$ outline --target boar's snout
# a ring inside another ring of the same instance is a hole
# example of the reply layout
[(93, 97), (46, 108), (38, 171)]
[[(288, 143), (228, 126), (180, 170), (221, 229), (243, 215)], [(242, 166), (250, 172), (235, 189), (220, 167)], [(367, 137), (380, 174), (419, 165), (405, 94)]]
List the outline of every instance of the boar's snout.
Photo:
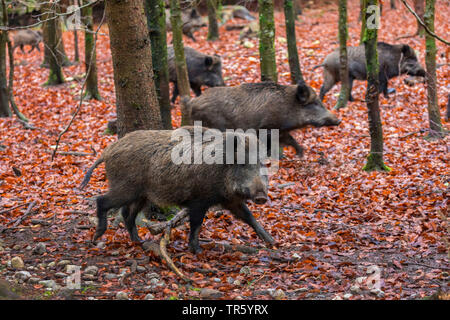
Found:
[(325, 121), (324, 126), (336, 126), (340, 124), (341, 122), (342, 121), (335, 116), (333, 114), (332, 117), (327, 118)]

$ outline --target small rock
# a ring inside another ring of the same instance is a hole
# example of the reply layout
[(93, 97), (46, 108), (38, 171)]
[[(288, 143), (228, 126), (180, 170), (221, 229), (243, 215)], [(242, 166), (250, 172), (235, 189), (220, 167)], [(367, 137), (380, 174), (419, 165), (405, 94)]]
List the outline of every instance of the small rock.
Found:
[(45, 243), (41, 242), (36, 245), (36, 247), (32, 250), (33, 254), (41, 255), (45, 253), (46, 251), (46, 247)]
[(154, 286), (158, 285), (159, 281), (157, 278), (151, 278), (150, 281), (150, 285), (153, 285)]
[(279, 289), (275, 290), (271, 295), (274, 299), (278, 300), (282, 300), (282, 299), (286, 298), (286, 296), (283, 290)]
[(208, 288), (202, 288), (200, 292), (200, 298), (207, 299), (217, 299), (222, 297), (223, 295), (223, 293), (217, 290)]
[(57, 272), (56, 274), (55, 272), (55, 277), (60, 278), (64, 278), (68, 276), (64, 273), (62, 272)]
[(251, 271), (250, 268), (251, 267), (245, 266), (240, 269), (240, 274), (247, 275), (249, 275)]
[(221, 279), (219, 278), (213, 278), (213, 281), (217, 283), (220, 283), (221, 281)]
[(237, 286), (241, 285), (241, 281), (238, 279), (237, 279), (233, 281), (233, 284)]
[(361, 290), (359, 286), (357, 285), (352, 285), (350, 289), (351, 293), (356, 294), (360, 294), (361, 292)]
[(96, 246), (97, 248), (101, 249), (105, 249), (106, 247), (106, 246), (105, 242), (98, 242)]
[(15, 278), (19, 279), (23, 281), (27, 281), (27, 280), (32, 277), (31, 276), (30, 272), (26, 271), (19, 271), (15, 273)]
[(58, 266), (65, 266), (70, 264), (72, 262), (68, 260), (62, 260), (58, 262), (57, 265)]
[(382, 298), (386, 295), (385, 294), (382, 290), (378, 289), (374, 289), (370, 290), (370, 293), (377, 296), (377, 297)]
[(118, 293), (117, 291), (116, 298), (116, 299), (121, 300), (129, 300), (128, 295), (127, 293), (120, 291)]
[(356, 284), (361, 285), (365, 283), (366, 279), (366, 277), (359, 277), (357, 278), (356, 279)]
[(155, 298), (154, 295), (149, 293), (150, 294), (147, 294), (144, 298), (144, 300), (153, 300)]
[(11, 248), (14, 250), (20, 250), (21, 246), (17, 244), (18, 245), (15, 245)]
[(40, 282), (38, 281), (41, 281), (41, 279), (36, 277), (31, 277), (30, 279), (29, 277), (28, 283), (32, 284), (36, 284)]
[(46, 288), (55, 290), (59, 287), (55, 281), (53, 280), (42, 280), (38, 282)]
[(56, 262), (54, 261), (50, 262), (47, 266), (47, 268), (54, 268), (56, 266)]
[(112, 256), (118, 256), (120, 254), (119, 251), (115, 250), (117, 251), (113, 251), (109, 254)]
[(19, 257), (17, 256), (11, 259), (11, 267), (16, 270), (19, 270), (24, 268), (24, 263), (22, 259)]
[(158, 273), (152, 272), (153, 273), (149, 273), (145, 276), (149, 279), (155, 278), (159, 279), (160, 277)]
[(105, 273), (104, 275), (105, 279), (110, 280), (111, 280), (115, 279), (119, 277), (117, 274), (109, 273)]
[(33, 248), (29, 245), (24, 249), (28, 251), (32, 249)]
[(137, 266), (136, 269), (138, 272), (144, 272), (148, 270), (143, 266)]
[(295, 253), (292, 255), (292, 258), (296, 260), (300, 260), (301, 258), (301, 256), (299, 254)]
[(96, 275), (98, 273), (98, 269), (100, 269), (96, 266), (90, 266), (86, 268), (83, 273), (85, 274)]
[(346, 293), (348, 294), (344, 294), (343, 297), (345, 299), (349, 299), (354, 295), (350, 293)]
[(231, 277), (227, 277), (227, 281), (226, 279), (227, 283), (232, 284), (234, 281), (235, 280)]

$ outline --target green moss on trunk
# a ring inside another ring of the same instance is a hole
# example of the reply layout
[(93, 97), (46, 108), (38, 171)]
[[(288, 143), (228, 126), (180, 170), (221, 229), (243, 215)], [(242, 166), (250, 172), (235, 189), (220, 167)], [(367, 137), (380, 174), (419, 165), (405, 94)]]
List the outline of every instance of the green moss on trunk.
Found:
[(219, 29), (217, 19), (218, 0), (207, 0), (208, 18), (208, 31), (207, 40), (210, 41), (214, 41), (219, 39)]
[(260, 66), (261, 72), (261, 81), (269, 81), (278, 82), (277, 73), (274, 41), (275, 41), (274, 7), (273, 0), (258, 0), (259, 8), (259, 22), (260, 26), (259, 39)]

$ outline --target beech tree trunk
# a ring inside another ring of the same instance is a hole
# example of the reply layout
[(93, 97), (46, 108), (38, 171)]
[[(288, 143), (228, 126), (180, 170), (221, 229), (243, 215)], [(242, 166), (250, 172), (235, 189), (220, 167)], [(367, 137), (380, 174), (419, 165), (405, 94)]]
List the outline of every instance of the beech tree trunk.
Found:
[(163, 129), (172, 129), (171, 111), (169, 91), (169, 77), (168, 72), (167, 49), (165, 0), (145, 0), (147, 20), (150, 35), (152, 55), (152, 62), (155, 79), (155, 86), (158, 98)]
[[(424, 20), (425, 8), (425, 0), (414, 0), (414, 10), (421, 19), (422, 21)], [(417, 23), (417, 30), (416, 34), (420, 36), (424, 36), (425, 32), (425, 30), (422, 25), (418, 22)]]
[(274, 5), (273, 0), (258, 0), (259, 10), (259, 22), (260, 26), (259, 39), (260, 66), (261, 72), (261, 81), (270, 81), (277, 82), (277, 74), (274, 39), (275, 41)]
[[(429, 138), (442, 138), (444, 135), (444, 129), (441, 122), (440, 113), (438, 102), (437, 91), (436, 62), (436, 47), (435, 38), (427, 33), (425, 33), (426, 51), (426, 55), (425, 59), (426, 63), (426, 76), (427, 90), (428, 110), (430, 131)], [(435, 8), (435, 0), (426, 0), (426, 7), (424, 17), (424, 22), (430, 31), (434, 32)]]
[(48, 64), (49, 69), (49, 77), (47, 81), (44, 85), (50, 86), (64, 83), (64, 77), (61, 69), (62, 64), (60, 60), (61, 57), (59, 53), (58, 44), (62, 43), (62, 39), (58, 37), (58, 24), (60, 24), (59, 18), (56, 18), (57, 5), (44, 1), (41, 5), (41, 10), (44, 20), (50, 19), (43, 24), (43, 36), (45, 47), (44, 52), (44, 63)]
[(219, 39), (219, 29), (217, 20), (218, 0), (207, 0), (208, 20), (208, 31), (207, 40), (210, 41), (214, 41)]
[(335, 109), (346, 107), (350, 92), (349, 87), (348, 69), (347, 42), (348, 35), (347, 20), (347, 0), (339, 0), (338, 4), (339, 8), (338, 36), (339, 40), (339, 51), (340, 63), (339, 74), (341, 81), (341, 88), (340, 93)]
[(295, 84), (302, 80), (303, 80), (298, 54), (296, 41), (295, 20), (296, 14), (293, 0), (284, 0), (284, 8), (286, 29), (286, 33), (288, 52), (288, 56), (292, 83)]
[(154, 85), (150, 42), (143, 1), (139, 0), (105, 0), (105, 11), (109, 29), (111, 53), (114, 71), (114, 81), (116, 94), (117, 128), (119, 138), (132, 131), (143, 129), (161, 129), (161, 119)]
[[(175, 60), (177, 79), (177, 87), (181, 98), (188, 97), (190, 96), (190, 87), (187, 68), (184, 52), (184, 48), (182, 34), (182, 26), (180, 4), (179, 0), (170, 0), (170, 12), (171, 16), (170, 19), (172, 27), (173, 39), (173, 46), (174, 50)], [(192, 122), (189, 118), (188, 113), (182, 102), (181, 105), (181, 110), (182, 116), (181, 125), (188, 125)]]
[[(7, 31), (0, 30), (0, 117), (9, 117), (13, 115), (9, 106), (9, 101), (7, 80), (6, 59), (7, 50), (6, 52), (7, 35)], [(3, 17), (4, 11), (2, 5), (0, 8), (1, 12), (0, 19), (0, 24), (4, 27)]]
[[(367, 163), (362, 169), (366, 171), (388, 171), (392, 170), (383, 163), (383, 138), (382, 125), (379, 106), (379, 65), (377, 49), (377, 45), (378, 33), (376, 28), (370, 29), (365, 27), (363, 41), (365, 47), (365, 51), (367, 75), (368, 84), (367, 85), (366, 100), (368, 111), (368, 118), (371, 143), (370, 153), (367, 159)], [(372, 5), (378, 6), (378, 0), (365, 0), (365, 5), (364, 12), (367, 16), (367, 6)]]
[[(96, 61), (96, 45), (95, 38), (93, 32), (94, 32), (93, 23), (92, 6), (87, 6), (82, 9), (82, 17), (85, 28), (85, 59), (86, 81), (86, 90), (84, 98), (89, 99), (101, 100), (101, 97), (98, 88), (97, 66)], [(89, 0), (86, 1), (87, 4)]]

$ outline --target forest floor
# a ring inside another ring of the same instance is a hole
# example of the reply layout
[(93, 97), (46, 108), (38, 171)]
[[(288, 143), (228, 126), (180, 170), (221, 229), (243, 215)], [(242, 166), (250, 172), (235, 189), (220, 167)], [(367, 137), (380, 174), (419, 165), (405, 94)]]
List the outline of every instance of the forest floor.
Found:
[[(357, 81), (354, 87), (355, 100), (345, 108), (335, 112), (343, 122), (336, 128), (309, 128), (295, 132), (294, 137), (306, 147), (305, 157), (299, 160), (291, 149), (285, 149), (286, 158), (281, 161), (279, 171), (271, 177), (268, 204), (249, 206), (257, 219), (277, 242), (272, 248), (266, 248), (249, 226), (236, 220), (227, 212), (208, 212), (199, 237), (205, 240), (202, 254), (194, 255), (187, 250), (188, 225), (173, 230), (168, 250), (175, 263), (194, 282), (188, 285), (178, 277), (159, 258), (131, 242), (122, 223), (115, 227), (111, 221), (99, 247), (90, 243), (96, 225), (94, 197), (107, 190), (103, 165), (98, 168), (85, 191), (77, 190), (84, 174), (107, 145), (116, 140), (115, 136), (105, 135), (106, 123), (116, 117), (113, 75), (107, 26), (103, 26), (98, 36), (97, 53), (101, 101), (86, 101), (59, 146), (60, 152), (80, 152), (88, 155), (59, 154), (52, 162), (51, 155), (58, 135), (68, 123), (77, 107), (81, 83), (75, 80), (84, 73), (83, 63), (64, 68), (66, 84), (48, 88), (42, 86), (48, 76), (48, 70), (40, 67), (42, 52), (23, 54), (18, 49), (15, 54), (15, 96), (17, 104), (35, 129), (30, 131), (14, 118), (0, 119), (0, 278), (15, 284), (19, 294), (28, 299), (112, 299), (120, 290), (133, 299), (197, 299), (210, 297), (232, 299), (418, 299), (440, 292), (448, 292), (450, 265), (448, 258), (448, 205), (450, 174), (449, 165), (450, 137), (435, 141), (426, 140), (428, 121), (425, 85), (406, 86), (401, 76), (388, 83), (397, 91), (388, 98), (380, 98), (384, 137), (385, 163), (394, 170), (388, 173), (362, 171), (370, 146), (366, 107), (364, 102), (365, 82)], [(322, 5), (305, 9), (297, 24), (298, 48), (304, 76), (308, 84), (318, 91), (322, 82), (322, 71), (311, 69), (337, 46), (337, 6)], [(224, 80), (229, 86), (259, 81), (258, 40), (252, 38), (245, 47), (239, 40), (239, 31), (227, 31), (222, 25), (220, 41), (206, 42), (207, 28), (195, 32), (197, 43), (185, 38), (185, 44), (211, 54), (216, 53), (222, 55)], [(424, 64), (424, 39), (416, 37), (395, 41), (397, 37), (415, 33), (416, 24), (411, 15), (402, 7), (396, 10), (384, 9), (379, 39), (391, 43), (408, 43), (419, 52), (420, 61)], [(276, 48), (279, 83), (290, 83), (283, 13), (276, 12)], [(438, 63), (447, 64), (437, 70), (439, 105), (443, 116), (449, 90), (448, 50), (438, 42)], [(442, 1), (437, 1), (436, 33), (450, 39), (450, 8)], [(358, 0), (349, 3), (349, 46), (359, 43)], [(81, 288), (74, 291), (63, 290), (69, 273), (66, 264), (81, 267)], [(213, 242), (243, 245), (257, 249), (251, 252), (227, 251)], [(73, 60), (73, 33), (65, 31), (64, 38), (66, 51)], [(339, 85), (327, 94), (325, 104), (330, 110), (336, 103)], [(146, 240), (159, 240), (159, 236), (152, 236), (146, 228), (139, 228), (140, 236)], [(24, 261), (23, 273), (13, 268), (10, 261), (19, 257)], [(179, 126), (180, 116), (178, 102), (172, 112), (174, 127)], [(226, 24), (243, 23), (236, 19)]]

